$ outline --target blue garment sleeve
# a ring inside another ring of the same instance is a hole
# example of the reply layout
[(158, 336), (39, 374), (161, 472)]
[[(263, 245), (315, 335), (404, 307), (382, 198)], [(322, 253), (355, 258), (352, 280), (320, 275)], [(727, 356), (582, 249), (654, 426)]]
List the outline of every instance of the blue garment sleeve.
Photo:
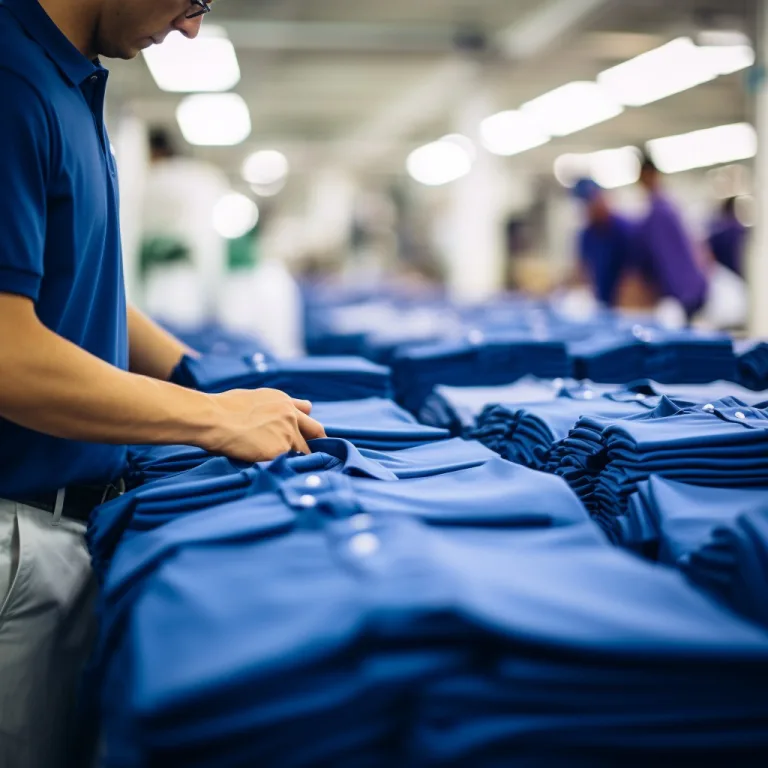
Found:
[(50, 126), (42, 100), (34, 88), (19, 76), (7, 70), (0, 69), (0, 91), (3, 95), (3, 104), (0, 110), (0, 146), (4, 152), (0, 166), (0, 188), (3, 192), (3, 212), (0, 218), (0, 293), (11, 293), (37, 300), (43, 273), (43, 262), (45, 246), (48, 171), (50, 163)]

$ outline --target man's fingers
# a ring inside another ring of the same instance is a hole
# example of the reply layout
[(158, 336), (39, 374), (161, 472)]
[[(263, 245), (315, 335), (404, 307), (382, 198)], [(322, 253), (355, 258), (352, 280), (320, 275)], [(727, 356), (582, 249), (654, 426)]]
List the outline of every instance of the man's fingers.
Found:
[(294, 406), (302, 413), (306, 415), (310, 415), (312, 410), (312, 403), (307, 400), (293, 398), (293, 402)]
[(294, 437), (292, 449), (297, 452), (306, 455), (312, 454), (308, 445), (306, 440), (299, 434)]
[(302, 413), (298, 413), (298, 424), (299, 430), (304, 438), (307, 440), (311, 440), (325, 438), (326, 434), (324, 428), (320, 423), (308, 416)]

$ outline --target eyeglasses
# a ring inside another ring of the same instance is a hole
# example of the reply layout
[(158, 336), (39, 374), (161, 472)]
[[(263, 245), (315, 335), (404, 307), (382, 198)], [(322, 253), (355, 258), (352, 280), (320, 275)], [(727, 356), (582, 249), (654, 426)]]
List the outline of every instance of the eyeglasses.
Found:
[(199, 7), (200, 10), (192, 12), (185, 17), (188, 19), (193, 19), (202, 16), (211, 12), (211, 8), (209, 3), (204, 0), (190, 0), (193, 6)]

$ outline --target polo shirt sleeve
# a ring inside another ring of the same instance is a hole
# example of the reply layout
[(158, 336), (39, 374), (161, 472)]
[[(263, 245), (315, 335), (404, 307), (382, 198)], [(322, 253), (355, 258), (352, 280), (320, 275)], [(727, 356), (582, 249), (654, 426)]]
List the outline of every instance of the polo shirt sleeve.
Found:
[(2, 191), (3, 209), (0, 218), (0, 292), (25, 296), (37, 301), (43, 274), (43, 261), (45, 246), (48, 171), (50, 156), (50, 126), (42, 99), (32, 86), (13, 72), (0, 68), (0, 91), (3, 95), (3, 103), (0, 112), (0, 146), (2, 153), (0, 164), (0, 187)]

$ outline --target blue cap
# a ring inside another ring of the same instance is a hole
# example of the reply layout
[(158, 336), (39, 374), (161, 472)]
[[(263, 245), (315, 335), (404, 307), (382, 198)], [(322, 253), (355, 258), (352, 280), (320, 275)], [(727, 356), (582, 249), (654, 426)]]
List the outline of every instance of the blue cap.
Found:
[(587, 178), (583, 178), (577, 182), (573, 189), (573, 194), (575, 198), (587, 203), (591, 202), (602, 192), (600, 187), (594, 180)]

